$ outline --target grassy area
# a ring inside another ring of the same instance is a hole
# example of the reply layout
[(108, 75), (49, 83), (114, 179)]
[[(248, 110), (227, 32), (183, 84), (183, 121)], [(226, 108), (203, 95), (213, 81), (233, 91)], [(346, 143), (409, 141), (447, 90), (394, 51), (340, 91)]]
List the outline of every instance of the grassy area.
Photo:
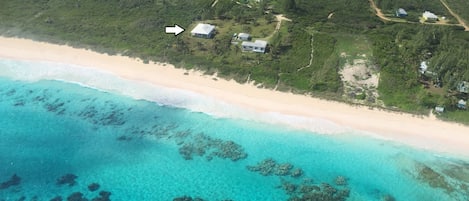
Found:
[(335, 54), (344, 56), (347, 60), (347, 62), (352, 62), (356, 59), (363, 59), (372, 58), (372, 46), (371, 42), (365, 34), (353, 34), (341, 33), (331, 34), (337, 41)]
[(469, 1), (465, 0), (445, 0), (448, 4), (451, 9), (458, 15), (463, 19), (466, 24), (469, 24), (469, 13), (467, 9), (469, 8)]
[(441, 115), (438, 115), (438, 118), (448, 121), (457, 122), (467, 125), (469, 125), (469, 116), (467, 113), (469, 112), (466, 110), (454, 110), (454, 111), (442, 113)]
[(418, 0), (375, 0), (376, 4), (383, 12), (388, 14), (395, 15), (395, 11), (399, 8), (404, 8), (408, 13), (412, 17), (416, 12), (420, 17), (424, 11), (429, 11), (434, 13), (439, 16), (451, 17), (451, 15), (445, 7), (444, 7), (439, 0), (428, 0), (424, 1)]

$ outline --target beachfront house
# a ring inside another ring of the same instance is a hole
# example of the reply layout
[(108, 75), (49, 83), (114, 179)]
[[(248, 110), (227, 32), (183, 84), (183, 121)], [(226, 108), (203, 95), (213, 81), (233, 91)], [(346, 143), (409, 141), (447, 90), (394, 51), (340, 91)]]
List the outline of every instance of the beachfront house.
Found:
[(239, 33), (237, 37), (239, 41), (240, 40), (243, 41), (247, 41), (251, 40), (251, 38), (250, 34), (246, 33)]
[(465, 81), (463, 81), (459, 83), (457, 87), (457, 90), (461, 93), (469, 93), (469, 82)]
[(466, 109), (467, 102), (462, 99), (458, 101), (457, 107), (460, 109)]
[(426, 21), (437, 21), (438, 19), (437, 15), (434, 14), (434, 13), (427, 11), (425, 11), (422, 15), (423, 19)]
[(445, 108), (441, 106), (437, 106), (436, 108), (435, 106), (435, 112), (439, 114), (443, 113)]
[(259, 40), (254, 41), (256, 42), (252, 42), (246, 41), (242, 42), (241, 47), (242, 45), (242, 51), (246, 52), (250, 52), (265, 53), (267, 45), (267, 41)]
[(215, 33), (215, 26), (213, 25), (200, 23), (191, 31), (191, 35), (195, 37), (204, 38), (212, 38)]
[(421, 74), (425, 74), (426, 70), (427, 72), (428, 66), (426, 61), (422, 61), (420, 65), (419, 70)]
[(399, 17), (404, 17), (408, 15), (406, 11), (402, 8), (398, 8), (400, 9), (396, 10), (396, 16)]

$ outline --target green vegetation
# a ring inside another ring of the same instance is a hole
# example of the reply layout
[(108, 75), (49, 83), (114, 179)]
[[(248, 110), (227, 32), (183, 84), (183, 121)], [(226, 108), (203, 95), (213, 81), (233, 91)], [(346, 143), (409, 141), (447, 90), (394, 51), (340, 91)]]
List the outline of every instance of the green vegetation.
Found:
[[(395, 106), (406, 111), (419, 111), (423, 113), (426, 109), (441, 105), (447, 107), (449, 112), (456, 112), (456, 100), (460, 98), (467, 99), (467, 94), (458, 93), (456, 89), (459, 82), (469, 79), (468, 67), (469, 61), (467, 49), (469, 46), (468, 34), (464, 33), (457, 29), (444, 26), (416, 26), (405, 24), (394, 25), (375, 31), (373, 35), (374, 45), (374, 54), (377, 62), (381, 68), (381, 75), (379, 88), (381, 97), (387, 106)], [(430, 65), (428, 70), (432, 73), (421, 74), (417, 72), (421, 61), (428, 61)], [(438, 85), (443, 89), (437, 90), (434, 85)]]
[(469, 13), (467, 10), (468, 7), (469, 9), (469, 1), (463, 0), (445, 0), (453, 11), (463, 19), (466, 24), (469, 24)]
[(441, 3), (439, 0), (428, 0), (424, 1), (420, 0), (375, 0), (376, 3), (378, 7), (384, 11), (390, 11), (393, 13), (399, 8), (404, 8), (407, 12), (411, 11), (415, 11), (420, 13), (420, 15), (425, 11), (430, 11), (438, 15), (450, 16), (450, 14), (447, 10)]
[(429, 11), (435, 14), (440, 17), (445, 17), (448, 23), (453, 24), (458, 22), (454, 19), (450, 13), (439, 0), (429, 0), (425, 1), (417, 0), (374, 0), (379, 8), (389, 17), (393, 17), (397, 19), (395, 16), (395, 13), (398, 8), (404, 8), (408, 14), (408, 16), (402, 19), (411, 22), (418, 22), (422, 15), (423, 11)]
[[(457, 85), (463, 80), (469, 81), (469, 33), (456, 26), (425, 25), (417, 23), (382, 22), (374, 14), (368, 1), (331, 0), (264, 0), (260, 2), (249, 0), (234, 1), (220, 0), (215, 4), (213, 0), (123, 0), (109, 1), (75, 0), (19, 0), (2, 2), (0, 8), (0, 35), (17, 36), (93, 49), (101, 52), (138, 57), (146, 61), (158, 61), (169, 62), (184, 68), (195, 68), (240, 82), (252, 81), (267, 88), (311, 94), (321, 97), (344, 101), (344, 85), (338, 73), (346, 62), (351, 63), (356, 59), (366, 59), (368, 64), (379, 70), (380, 78), (378, 90), (380, 99), (387, 108), (426, 115), (434, 106), (443, 106), (447, 109), (440, 117), (448, 120), (469, 123), (469, 111), (455, 108), (458, 99), (469, 99), (468, 95), (457, 91)], [(417, 21), (422, 11), (427, 10), (450, 18), (451, 23), (455, 22), (439, 0), (422, 1), (418, 0), (374, 0), (387, 15), (393, 15), (396, 8), (403, 7), (409, 12), (408, 21)], [(269, 51), (265, 54), (241, 52), (240, 42), (233, 44), (233, 33), (248, 32), (255, 39), (269, 40)], [(189, 32), (199, 22), (211, 23), (217, 26), (217, 33), (213, 39), (192, 38)], [(469, 19), (464, 9), (468, 3), (461, 0), (446, 0), (464, 19)], [(175, 25), (175, 22), (188, 30), (177, 37), (164, 33), (164, 27)], [(293, 21), (283, 21), (280, 29), (276, 31), (276, 14), (282, 14)], [(419, 71), (419, 65), (423, 60), (429, 63), (429, 71), (423, 75)], [(368, 100), (369, 92), (357, 93), (356, 100)]]

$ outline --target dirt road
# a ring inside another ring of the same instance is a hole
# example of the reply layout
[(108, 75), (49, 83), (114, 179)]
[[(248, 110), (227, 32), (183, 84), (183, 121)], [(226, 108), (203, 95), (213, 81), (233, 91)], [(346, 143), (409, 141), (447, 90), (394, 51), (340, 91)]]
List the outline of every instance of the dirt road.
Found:
[(443, 4), (453, 17), (455, 17), (462, 27), (463, 26), (465, 29), (465, 31), (469, 31), (469, 27), (461, 17), (454, 12), (453, 11), (448, 5), (446, 1), (445, 0), (441, 0), (439, 1)]

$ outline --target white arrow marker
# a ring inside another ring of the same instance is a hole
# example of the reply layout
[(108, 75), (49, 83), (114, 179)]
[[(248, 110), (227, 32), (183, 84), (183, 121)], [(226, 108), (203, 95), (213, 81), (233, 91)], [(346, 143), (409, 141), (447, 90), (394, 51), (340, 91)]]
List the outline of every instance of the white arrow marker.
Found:
[(165, 27), (165, 32), (169, 34), (174, 34), (176, 36), (184, 31), (185, 29), (176, 24), (173, 26), (169, 26)]

